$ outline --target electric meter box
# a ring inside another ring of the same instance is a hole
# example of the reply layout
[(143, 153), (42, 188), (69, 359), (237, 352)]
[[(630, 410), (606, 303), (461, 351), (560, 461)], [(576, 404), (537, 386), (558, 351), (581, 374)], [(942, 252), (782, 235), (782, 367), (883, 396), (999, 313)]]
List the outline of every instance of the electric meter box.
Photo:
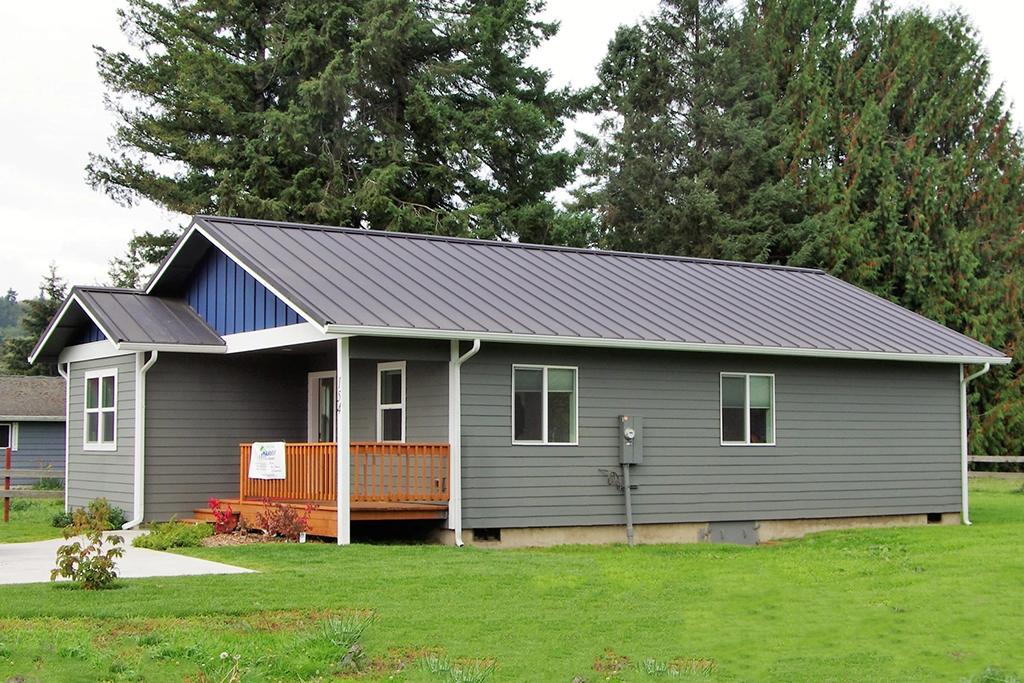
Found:
[(619, 415), (620, 464), (638, 465), (643, 463), (643, 418), (635, 415)]

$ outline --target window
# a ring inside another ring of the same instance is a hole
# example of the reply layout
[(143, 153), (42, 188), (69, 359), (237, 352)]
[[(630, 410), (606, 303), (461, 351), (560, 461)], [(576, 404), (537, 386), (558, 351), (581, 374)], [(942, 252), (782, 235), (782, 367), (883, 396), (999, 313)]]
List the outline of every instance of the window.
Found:
[(513, 366), (513, 443), (577, 444), (577, 368), (533, 366)]
[(116, 450), (116, 370), (86, 371), (85, 380), (85, 430), (84, 447), (88, 450)]
[(406, 385), (405, 376), (406, 362), (399, 362), (378, 364), (378, 382), (377, 439), (381, 442), (405, 442), (405, 401)]
[(721, 378), (721, 441), (723, 445), (751, 444), (774, 445), (775, 440), (774, 409), (774, 377), (770, 375), (740, 374), (730, 374), (722, 373)]
[(336, 415), (335, 382), (336, 372), (330, 371), (310, 373), (308, 383), (309, 387), (308, 400), (308, 441), (314, 443), (329, 443), (334, 442)]
[(18, 450), (18, 427), (17, 423), (0, 423), (0, 455), (8, 446), (13, 451)]

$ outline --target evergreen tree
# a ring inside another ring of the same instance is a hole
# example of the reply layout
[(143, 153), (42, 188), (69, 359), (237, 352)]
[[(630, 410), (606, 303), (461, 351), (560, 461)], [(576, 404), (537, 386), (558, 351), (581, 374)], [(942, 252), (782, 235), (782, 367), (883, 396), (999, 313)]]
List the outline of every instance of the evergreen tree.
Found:
[[(1022, 368), (1022, 225), (1024, 221), (1024, 168), (1019, 137), (999, 91), (989, 95), (988, 63), (971, 26), (959, 11), (933, 16), (920, 9), (895, 12), (879, 1), (857, 17), (854, 0), (750, 0), (738, 21), (704, 22), (720, 4), (709, 0), (664, 0), (659, 18), (620, 32), (611, 45), (603, 73), (618, 127), (608, 143), (590, 145), (588, 164), (599, 181), (579, 202), (599, 219), (606, 243), (620, 248), (818, 267), (1014, 356), (1013, 366), (997, 369), (971, 386), (971, 448), (978, 453), (1024, 452), (1024, 405), (1019, 378)], [(697, 29), (718, 38), (699, 43)]]
[(159, 264), (175, 244), (179, 236), (175, 231), (166, 230), (158, 235), (147, 231), (140, 235), (134, 234), (129, 241), (126, 253), (123, 257), (116, 257), (110, 261), (108, 274), (112, 287), (135, 288), (140, 286), (144, 277), (150, 275), (151, 266)]
[(7, 337), (12, 337), (17, 335), (19, 326), (19, 322), (23, 313), (23, 307), (17, 298), (17, 293), (11, 288), (9, 288), (6, 295), (0, 298), (0, 342)]
[(601, 246), (615, 249), (694, 256), (716, 256), (719, 236), (749, 223), (759, 227), (767, 215), (748, 212), (752, 193), (763, 183), (776, 178), (769, 156), (772, 100), (764, 96), (766, 72), (725, 0), (664, 0), (658, 13), (635, 27), (620, 27), (599, 70), (604, 97), (596, 103), (607, 112), (600, 136), (582, 136), (587, 162), (584, 172), (592, 181), (576, 194), (576, 208), (592, 212), (600, 223)]
[(554, 33), (556, 26), (533, 21), (539, 0), (242, 0), (230, 4), (214, 0), (128, 0), (121, 27), (142, 55), (99, 51), (99, 69), (120, 122), (111, 141), (115, 155), (94, 155), (86, 172), (92, 185), (125, 204), (144, 196), (173, 211), (447, 234), (543, 241), (560, 240), (556, 211), (545, 195), (570, 181), (576, 164), (571, 153), (553, 150), (563, 131), (562, 119), (576, 109), (572, 92), (548, 90), (548, 74), (523, 63), (530, 50)]
[(0, 348), (0, 374), (27, 375), (43, 375), (54, 376), (58, 375), (55, 365), (39, 363), (30, 365), (27, 359), (63, 302), (67, 292), (65, 281), (57, 275), (56, 265), (51, 264), (48, 273), (43, 279), (39, 298), (25, 301), (26, 309), (20, 323), (25, 336), (6, 338)]

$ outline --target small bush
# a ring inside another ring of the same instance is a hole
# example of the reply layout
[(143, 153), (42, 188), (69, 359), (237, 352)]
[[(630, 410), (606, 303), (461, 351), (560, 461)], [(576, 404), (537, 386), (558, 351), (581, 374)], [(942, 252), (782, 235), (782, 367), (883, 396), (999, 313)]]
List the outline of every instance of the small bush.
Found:
[(123, 509), (116, 507), (111, 507), (105, 498), (99, 498), (89, 502), (87, 508), (79, 508), (72, 512), (60, 512), (53, 516), (52, 525), (57, 528), (66, 528), (74, 523), (74, 515), (80, 511), (95, 519), (102, 521), (105, 530), (121, 529), (127, 520)]
[(1021, 683), (1018, 677), (1004, 673), (989, 666), (985, 671), (978, 675), (967, 678), (961, 678), (961, 683)]
[(53, 516), (52, 522), (52, 526), (58, 528), (63, 528), (71, 525), (73, 513), (69, 511), (61, 511)]
[(212, 525), (206, 523), (192, 524), (177, 521), (173, 519), (170, 522), (152, 525), (149, 534), (137, 536), (132, 540), (132, 546), (157, 550), (165, 550), (178, 547), (201, 547), (203, 539), (212, 535), (213, 531)]
[(297, 541), (301, 533), (307, 531), (309, 514), (317, 507), (310, 504), (305, 505), (304, 514), (300, 517), (293, 507), (277, 503), (271, 504), (269, 500), (264, 499), (263, 504), (264, 508), (263, 512), (258, 513), (256, 526), (264, 531), (266, 535), (282, 537), (292, 541)]
[(35, 490), (44, 490), (48, 491), (59, 490), (64, 490), (64, 483), (63, 479), (57, 478), (41, 478), (31, 487)]
[[(57, 567), (51, 571), (51, 582), (60, 577), (68, 578), (81, 587), (88, 590), (106, 588), (117, 577), (115, 559), (122, 557), (125, 549), (118, 547), (123, 541), (122, 536), (112, 535), (104, 538), (103, 532), (109, 529), (110, 508), (105, 499), (101, 498), (90, 502), (88, 510), (80, 508), (73, 513), (71, 525), (65, 527), (63, 533), (65, 540), (84, 535), (87, 541), (85, 545), (76, 540), (57, 549)], [(103, 547), (105, 542), (109, 542), (112, 547), (104, 551)]]

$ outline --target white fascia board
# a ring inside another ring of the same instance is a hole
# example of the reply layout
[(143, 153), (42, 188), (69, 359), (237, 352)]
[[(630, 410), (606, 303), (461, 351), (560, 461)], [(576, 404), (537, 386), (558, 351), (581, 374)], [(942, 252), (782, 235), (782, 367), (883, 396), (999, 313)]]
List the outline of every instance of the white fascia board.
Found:
[(0, 422), (56, 422), (63, 423), (67, 420), (64, 415), (56, 416), (37, 416), (15, 415), (0, 415)]
[(178, 243), (177, 247), (166, 259), (162, 268), (155, 273), (145, 292), (150, 295), (163, 273), (176, 256), (179, 249), (183, 247), (192, 235), (197, 232), (269, 291), (282, 301), (310, 324), (316, 326), (323, 334), (324, 328), (317, 324), (301, 307), (297, 306), (280, 292), (270, 283), (265, 280), (232, 255), (233, 253), (194, 221), (183, 237)]
[(292, 346), (322, 341), (348, 335), (336, 335), (328, 336), (316, 325), (309, 322), (255, 331), (231, 334), (223, 337), (227, 345), (226, 350), (228, 354)]
[(63, 349), (59, 355), (58, 362), (62, 364), (72, 362), (76, 362), (130, 355), (130, 351), (121, 351), (109, 338), (106, 340), (76, 345), (68, 346)]
[(177, 256), (177, 254), (189, 240), (197, 228), (193, 217), (193, 221), (182, 236), (178, 240), (170, 253), (165, 258), (161, 264), (151, 277), (144, 291), (146, 295), (151, 295), (153, 290), (167, 269)]
[[(61, 320), (72, 303), (77, 304), (87, 316), (97, 327), (112, 345), (113, 336), (100, 323), (88, 308), (81, 300), (75, 292), (66, 300), (53, 318), (45, 333), (28, 359), (30, 364), (35, 362), (37, 355), (36, 350), (41, 349), (45, 346), (54, 330), (58, 328)], [(59, 356), (63, 359), (63, 351)]]
[(224, 354), (226, 351), (226, 345), (197, 345), (166, 343), (123, 342), (117, 345), (118, 350), (130, 352), (146, 352), (150, 351), (187, 353), (198, 354)]
[(326, 330), (327, 334), (376, 336), (400, 338), (438, 339), (470, 341), (477, 339), (487, 342), (622, 349), (680, 351), (831, 359), (976, 364), (991, 363), (995, 365), (1006, 365), (1012, 362), (1011, 358), (1004, 356), (971, 356), (884, 352), (737, 345), (619, 339), (609, 339), (460, 331), (360, 326), (328, 325)]

